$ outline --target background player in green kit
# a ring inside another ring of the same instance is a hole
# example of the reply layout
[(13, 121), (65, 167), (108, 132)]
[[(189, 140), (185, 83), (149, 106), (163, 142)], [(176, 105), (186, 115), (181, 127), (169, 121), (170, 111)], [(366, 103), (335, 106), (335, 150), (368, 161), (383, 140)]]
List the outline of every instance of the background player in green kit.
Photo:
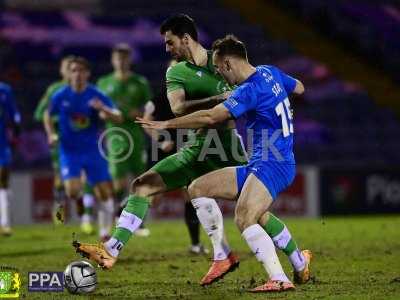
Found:
[[(184, 187), (198, 177), (211, 171), (228, 166), (234, 166), (245, 163), (246, 159), (238, 137), (234, 129), (229, 129), (228, 124), (224, 124), (218, 131), (218, 136), (223, 148), (225, 159), (218, 154), (206, 155), (204, 159), (200, 159), (200, 154), (207, 142), (206, 138), (208, 131), (200, 131), (195, 134), (190, 145), (184, 147), (177, 153), (162, 160), (131, 183), (131, 194), (125, 207), (121, 214), (113, 235), (109, 241), (101, 245), (97, 245), (75, 242), (76, 251), (83, 254), (105, 268), (111, 268), (117, 260), (119, 252), (139, 226), (148, 211), (149, 203), (149, 197), (159, 193)], [(223, 101), (227, 96), (226, 91), (230, 89), (220, 76), (216, 74), (212, 64), (211, 53), (202, 47), (198, 41), (197, 31), (193, 20), (186, 15), (177, 15), (166, 20), (161, 27), (160, 31), (164, 38), (166, 45), (166, 49), (179, 63), (168, 69), (166, 76), (167, 82), (167, 95), (173, 112), (177, 115), (182, 115), (201, 109), (211, 107)], [(222, 215), (215, 199), (208, 198), (203, 201), (207, 205), (197, 207), (197, 214), (202, 225), (210, 237), (214, 250), (214, 262), (208, 274), (202, 279), (202, 284), (209, 284), (237, 267), (239, 262), (237, 257), (232, 253), (224, 237)], [(218, 217), (211, 220), (208, 216), (210, 211), (219, 212)]]
[[(131, 71), (132, 59), (131, 61), (132, 50), (128, 44), (118, 44), (113, 48), (111, 56), (111, 61), (114, 71), (111, 73), (100, 78), (97, 83), (98, 88), (113, 100), (122, 113), (124, 120), (122, 124), (107, 123), (107, 131), (108, 159), (110, 172), (113, 179), (114, 190), (116, 195), (117, 201), (121, 203), (128, 189), (128, 185), (129, 175), (138, 176), (146, 170), (147, 164), (146, 140), (143, 129), (133, 121), (139, 116), (143, 116), (144, 106), (149, 102), (152, 97), (150, 86), (146, 78)], [(136, 233), (138, 235), (147, 236), (149, 233), (149, 229), (141, 227)]]

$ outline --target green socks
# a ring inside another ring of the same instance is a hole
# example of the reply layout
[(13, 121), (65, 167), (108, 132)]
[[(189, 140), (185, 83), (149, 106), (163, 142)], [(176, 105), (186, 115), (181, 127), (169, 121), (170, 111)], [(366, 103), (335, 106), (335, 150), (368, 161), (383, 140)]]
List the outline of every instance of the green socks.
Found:
[(112, 237), (120, 241), (124, 244), (126, 244), (135, 230), (139, 227), (147, 213), (149, 206), (149, 199), (150, 198), (133, 195), (129, 196), (127, 204), (123, 210), (119, 218), (117, 226)]

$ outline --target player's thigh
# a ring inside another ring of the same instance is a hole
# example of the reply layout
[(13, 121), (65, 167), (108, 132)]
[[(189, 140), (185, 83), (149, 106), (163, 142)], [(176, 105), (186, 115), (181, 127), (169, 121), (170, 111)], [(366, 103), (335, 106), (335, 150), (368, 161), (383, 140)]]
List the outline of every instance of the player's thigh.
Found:
[(140, 196), (147, 197), (153, 196), (160, 193), (167, 191), (167, 187), (159, 173), (152, 169), (150, 169), (132, 181), (130, 185), (130, 193)]
[(113, 187), (116, 192), (121, 191), (126, 191), (127, 188), (129, 184), (128, 176), (124, 176), (126, 177), (118, 178), (113, 178)]
[(153, 166), (150, 170), (157, 173), (161, 178), (163, 183), (165, 184), (166, 190), (173, 190), (184, 187), (190, 184), (192, 180), (205, 173), (197, 174), (198, 170), (195, 166), (195, 159), (196, 159), (190, 150), (182, 150), (177, 153), (169, 156), (163, 159)]
[(260, 218), (269, 208), (272, 203), (273, 199), (268, 189), (262, 181), (253, 174), (251, 173), (247, 178), (240, 193), (237, 204), (235, 210), (235, 221), (237, 225), (241, 231), (250, 226), (257, 223)]
[(113, 194), (112, 183), (111, 181), (105, 181), (101, 182), (98, 182), (93, 188), (94, 193), (97, 199), (102, 200), (100, 201), (105, 201), (112, 198)]
[(64, 180), (64, 183), (65, 191), (68, 197), (73, 198), (75, 199), (79, 197), (81, 190), (82, 187), (80, 178), (78, 177), (74, 177), (76, 178), (70, 178), (66, 180)]
[(236, 174), (236, 167), (228, 167), (208, 173), (196, 179), (189, 185), (188, 190), (189, 195), (191, 199), (196, 198), (202, 197), (221, 198), (228, 200), (236, 200), (238, 192)]

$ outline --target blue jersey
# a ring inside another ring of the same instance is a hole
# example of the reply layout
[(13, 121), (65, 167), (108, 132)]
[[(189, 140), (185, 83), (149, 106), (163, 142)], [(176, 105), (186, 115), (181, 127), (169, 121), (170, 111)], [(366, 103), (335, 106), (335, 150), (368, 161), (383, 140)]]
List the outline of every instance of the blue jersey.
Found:
[(90, 106), (90, 101), (97, 99), (101, 101), (110, 108), (114, 108), (113, 102), (93, 85), (89, 85), (83, 92), (79, 93), (73, 91), (70, 86), (66, 86), (59, 89), (51, 98), (49, 110), (51, 115), (58, 115), (59, 119), (59, 135), (61, 149), (65, 151), (77, 153), (84, 153), (90, 151), (98, 151), (97, 144), (101, 128), (101, 121), (96, 110)]
[(4, 83), (0, 82), (0, 148), (3, 149), (9, 147), (6, 134), (6, 126), (9, 121), (15, 124), (20, 124), (21, 120), (21, 116), (16, 107), (14, 99), (13, 93), (10, 86)]
[(295, 164), (293, 149), (293, 131), (292, 114), (288, 98), (288, 94), (292, 93), (296, 85), (296, 80), (284, 73), (276, 67), (272, 66), (258, 66), (255, 73), (253, 74), (236, 88), (232, 94), (223, 104), (230, 112), (235, 119), (246, 113), (247, 120), (246, 127), (248, 131), (248, 135), (252, 136), (251, 158), (249, 164), (259, 161), (272, 161), (285, 162), (291, 164)]

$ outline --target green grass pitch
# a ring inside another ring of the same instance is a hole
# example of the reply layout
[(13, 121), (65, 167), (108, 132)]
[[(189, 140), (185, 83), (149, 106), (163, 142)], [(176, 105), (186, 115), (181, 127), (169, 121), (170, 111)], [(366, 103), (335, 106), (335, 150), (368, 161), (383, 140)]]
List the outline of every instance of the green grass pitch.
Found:
[[(89, 296), (76, 296), (65, 293), (28, 293), (27, 288), (27, 272), (32, 271), (63, 271), (66, 265), (72, 261), (81, 259), (73, 250), (71, 243), (73, 230), (79, 232), (77, 227), (71, 226), (55, 227), (51, 225), (37, 225), (26, 227), (16, 227), (13, 236), (9, 238), (0, 237), (0, 265), (14, 266), (20, 270), (22, 281), (21, 299), (225, 299), (386, 299), (400, 299), (400, 216), (395, 216), (326, 218), (316, 220), (302, 219), (284, 219), (300, 247), (311, 249), (315, 256), (312, 266), (313, 280), (305, 285), (299, 285), (294, 292), (274, 294), (249, 294), (246, 290), (251, 287), (262, 283), (265, 278), (264, 270), (251, 253), (231, 220), (226, 220), (226, 229), (231, 245), (241, 257), (240, 267), (234, 272), (227, 275), (223, 280), (207, 288), (200, 287), (198, 282), (208, 269), (210, 262), (208, 257), (190, 256), (187, 252), (189, 240), (183, 220), (155, 222), (148, 223), (152, 235), (147, 238), (133, 237), (123, 251), (119, 261), (113, 270), (109, 271), (98, 270), (98, 286), (95, 292)], [(291, 270), (285, 256), (280, 254), (281, 261), (287, 273), (291, 275)], [(80, 240), (95, 242), (95, 237), (87, 238), (80, 234)], [(208, 244), (207, 237), (203, 234), (201, 239)]]

